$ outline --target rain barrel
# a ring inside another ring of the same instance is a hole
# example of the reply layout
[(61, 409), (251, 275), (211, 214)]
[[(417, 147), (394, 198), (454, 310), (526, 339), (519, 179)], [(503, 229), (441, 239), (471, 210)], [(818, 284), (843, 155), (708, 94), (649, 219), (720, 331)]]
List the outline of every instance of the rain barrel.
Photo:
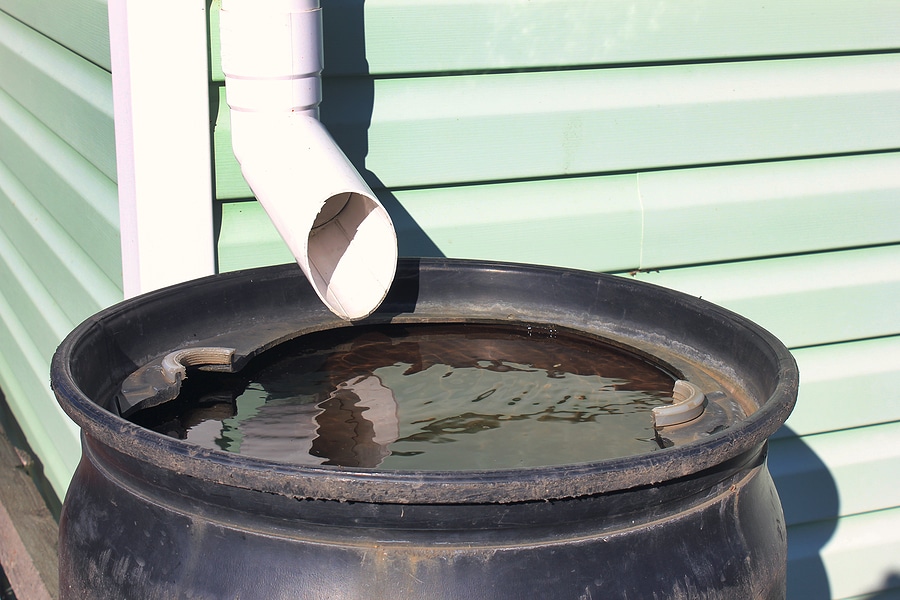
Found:
[(799, 374), (790, 353), (775, 337), (749, 320), (697, 298), (622, 277), (548, 267), (443, 259), (402, 259), (386, 301), (364, 324), (527, 324), (537, 331), (562, 329), (626, 350), (662, 366), (699, 390), (701, 416), (657, 428), (658, 448), (636, 455), (534, 467), (468, 470), (399, 470), (283, 462), (206, 448), (150, 430), (122, 417), (138, 404), (165, 404), (194, 370), (237, 372), (261, 356), (307, 336), (362, 325), (339, 320), (322, 305), (295, 264), (211, 276), (127, 300), (84, 321), (62, 342), (52, 361), (51, 384), (62, 408), (81, 427), (83, 455), (67, 493), (60, 520), (60, 592), (62, 598), (250, 598), (381, 599), (783, 598), (785, 594), (786, 533), (780, 501), (766, 466), (767, 439), (785, 421), (795, 403)]

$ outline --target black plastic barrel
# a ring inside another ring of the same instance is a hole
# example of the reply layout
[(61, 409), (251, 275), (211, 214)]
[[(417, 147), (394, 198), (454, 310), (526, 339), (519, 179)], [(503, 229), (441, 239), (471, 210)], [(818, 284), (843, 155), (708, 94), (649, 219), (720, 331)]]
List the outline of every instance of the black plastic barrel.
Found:
[(67, 494), (60, 522), (60, 589), (62, 598), (313, 598), (317, 599), (658, 598), (784, 598), (787, 539), (781, 506), (766, 465), (766, 439), (785, 421), (796, 399), (798, 372), (790, 353), (776, 338), (748, 320), (697, 298), (620, 277), (553, 268), (441, 259), (404, 259), (387, 300), (366, 323), (528, 322), (578, 331), (645, 355), (690, 379), (705, 382), (744, 407), (746, 416), (708, 430), (695, 430), (690, 439), (646, 454), (583, 464), (490, 471), (393, 471), (281, 463), (206, 449), (144, 429), (119, 416), (121, 384), (141, 368), (177, 350), (198, 347), (234, 347), (230, 369), (238, 369), (255, 355), (309, 332), (349, 326), (323, 307), (296, 266), (287, 265), (212, 276), (148, 294), (111, 307), (82, 323), (61, 344), (52, 362), (52, 384), (61, 406), (83, 430), (83, 456)]

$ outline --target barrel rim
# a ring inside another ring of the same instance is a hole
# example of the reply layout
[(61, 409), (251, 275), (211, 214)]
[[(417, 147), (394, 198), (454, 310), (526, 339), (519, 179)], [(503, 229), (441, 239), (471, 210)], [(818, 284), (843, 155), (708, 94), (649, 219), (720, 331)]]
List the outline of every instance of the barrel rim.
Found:
[[(593, 311), (609, 291), (650, 297), (650, 303), (665, 298), (669, 308), (721, 327), (727, 325), (743, 335), (742, 343), (755, 345), (769, 354), (776, 385), (752, 415), (728, 428), (695, 442), (650, 453), (579, 464), (483, 471), (394, 471), (299, 465), (210, 450), (139, 427), (100, 406), (79, 388), (70, 361), (88, 337), (122, 335), (107, 328), (109, 322), (176, 296), (224, 286), (259, 284), (303, 277), (296, 265), (279, 265), (210, 276), (141, 295), (105, 309), (81, 323), (62, 341), (51, 362), (51, 384), (61, 406), (82, 430), (83, 434), (132, 458), (180, 474), (226, 485), (297, 498), (362, 502), (467, 504), (474, 503), (503, 503), (567, 498), (611, 492), (658, 483), (703, 471), (761, 445), (785, 422), (795, 403), (799, 381), (797, 365), (787, 348), (771, 333), (746, 318), (704, 300), (644, 282), (611, 275), (553, 267), (469, 260), (420, 258), (399, 260), (397, 289), (404, 286), (403, 275), (419, 277), (412, 308), (414, 312), (430, 300), (428, 286), (445, 278), (452, 280), (437, 286), (463, 293), (454, 279), (467, 272), (476, 273), (482, 282), (499, 278), (499, 285), (525, 277), (545, 280), (594, 291), (583, 298)], [(409, 298), (402, 293), (389, 297), (373, 318), (386, 318), (409, 309)], [(334, 321), (326, 311), (318, 311), (323, 323)]]

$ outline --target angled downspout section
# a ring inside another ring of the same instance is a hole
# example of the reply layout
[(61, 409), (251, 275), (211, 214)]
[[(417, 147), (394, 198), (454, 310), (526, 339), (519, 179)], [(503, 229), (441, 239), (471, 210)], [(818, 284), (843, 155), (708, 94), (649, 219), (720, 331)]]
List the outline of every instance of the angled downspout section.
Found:
[(393, 280), (397, 262), (397, 239), (390, 216), (318, 119), (318, 107), (321, 100), (322, 24), (319, 0), (223, 0), (220, 20), (222, 65), (225, 75), (227, 100), (231, 110), (232, 146), (246, 180), (323, 302), (339, 317), (350, 320), (366, 317), (381, 304)]

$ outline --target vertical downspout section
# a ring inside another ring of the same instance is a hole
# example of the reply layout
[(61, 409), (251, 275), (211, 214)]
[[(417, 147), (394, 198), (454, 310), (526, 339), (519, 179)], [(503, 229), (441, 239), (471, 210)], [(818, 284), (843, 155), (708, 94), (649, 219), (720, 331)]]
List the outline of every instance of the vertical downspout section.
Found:
[(222, 0), (220, 28), (222, 65), (225, 75), (227, 100), (231, 110), (232, 145), (246, 181), (280, 233), (322, 301), (339, 317), (350, 320), (366, 317), (381, 304), (393, 280), (397, 262), (397, 239), (390, 216), (318, 119), (321, 98), (322, 24), (319, 0)]

